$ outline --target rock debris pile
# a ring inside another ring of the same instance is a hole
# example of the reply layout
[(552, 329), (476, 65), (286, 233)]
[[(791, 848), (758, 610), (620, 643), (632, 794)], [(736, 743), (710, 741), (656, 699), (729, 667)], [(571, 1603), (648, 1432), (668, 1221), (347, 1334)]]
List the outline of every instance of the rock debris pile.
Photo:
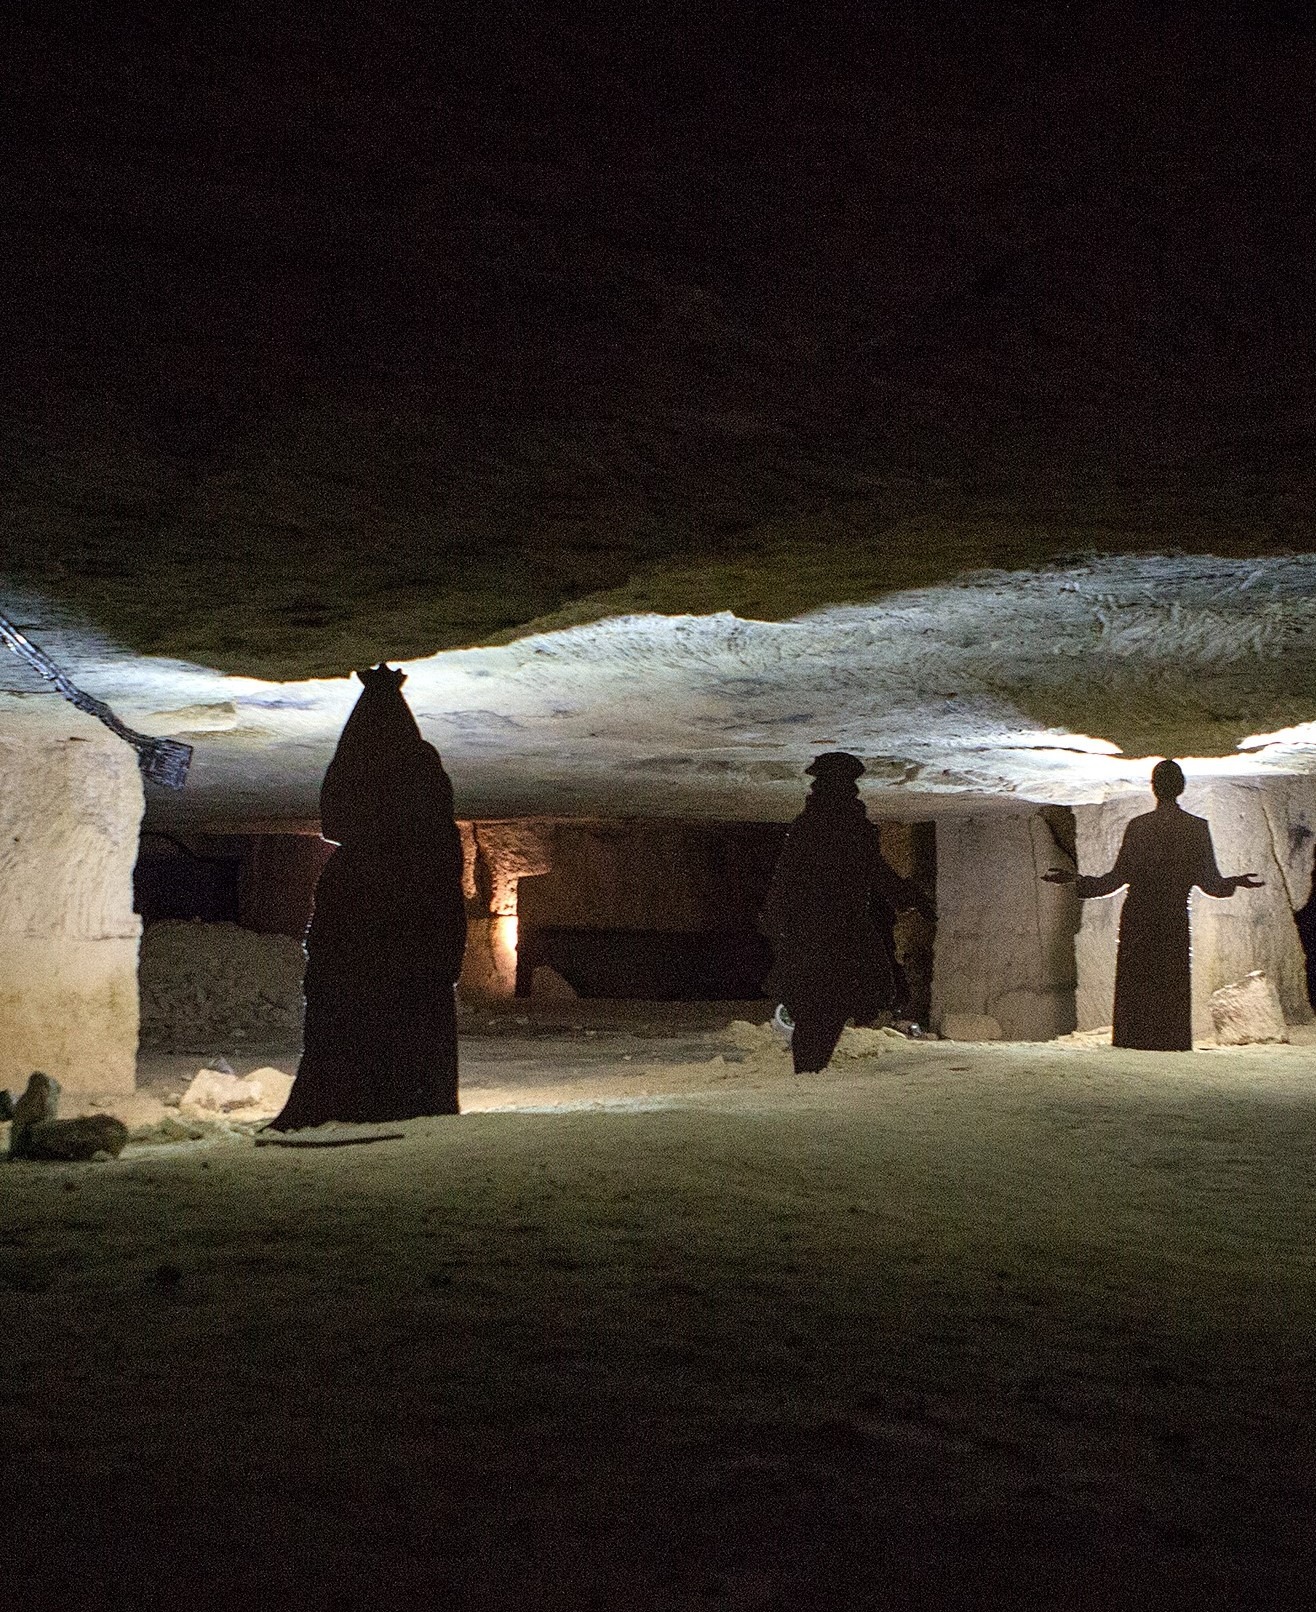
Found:
[(121, 1153), (130, 1135), (124, 1122), (106, 1113), (59, 1119), (58, 1114), (61, 1087), (58, 1082), (41, 1071), (33, 1072), (22, 1095), (14, 1103), (4, 1091), (0, 1116), (8, 1120), (9, 1139), (7, 1157), (16, 1160), (41, 1160), (63, 1162), (112, 1159)]
[(1209, 1003), (1217, 1042), (1224, 1047), (1260, 1043), (1286, 1043), (1290, 1039), (1280, 999), (1274, 984), (1263, 970), (1254, 970), (1238, 981), (1213, 992)]
[(253, 933), (235, 924), (163, 921), (150, 925), (143, 938), (140, 965), (141, 1039), (144, 1047), (162, 1050), (201, 1050), (235, 1041), (275, 1044), (296, 1041), (300, 1035), (303, 1006), (301, 982), (306, 960), (300, 943), (289, 936)]

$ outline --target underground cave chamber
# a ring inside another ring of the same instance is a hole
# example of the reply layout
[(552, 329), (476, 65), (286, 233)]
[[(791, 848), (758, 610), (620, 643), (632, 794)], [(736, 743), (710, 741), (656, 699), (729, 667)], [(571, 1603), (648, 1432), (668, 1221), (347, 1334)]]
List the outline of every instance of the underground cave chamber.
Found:
[[(786, 824), (602, 818), (463, 821), (469, 938), (459, 994), (467, 1006), (581, 999), (744, 1002), (762, 999), (772, 954), (755, 923)], [(1109, 1024), (1121, 896), (1085, 903), (1039, 877), (1049, 866), (1109, 866), (1129, 818), (1147, 804), (1135, 796), (1088, 806), (991, 806), (962, 812), (941, 800), (931, 821), (878, 821), (884, 855), (894, 868), (936, 894), (936, 925), (911, 912), (900, 916), (892, 939), (920, 1022), (961, 1039), (1041, 1040)], [(147, 927), (143, 950), (143, 1003), (159, 985), (153, 972), (157, 937), (172, 936), (184, 996), (205, 992), (204, 967), (218, 968), (215, 935), (227, 932), (232, 950), (250, 949), (245, 982), (230, 992), (228, 1008), (243, 1039), (259, 1038), (261, 1012), (242, 1024), (243, 1002), (284, 998), (265, 1023), (282, 1035), (294, 1034), (300, 942), (326, 846), (314, 834), (264, 834), (190, 836), (185, 850), (145, 837), (138, 869), (139, 908)], [(1210, 993), (1259, 967), (1274, 981), (1289, 1023), (1311, 1019), (1308, 974), (1316, 790), (1302, 780), (1197, 783), (1191, 805), (1211, 820), (1221, 867), (1259, 870), (1266, 887), (1227, 903), (1193, 895), (1194, 1029), (1199, 1039), (1211, 1034)], [(143, 1018), (150, 1035), (170, 1034), (157, 1006)], [(226, 1033), (222, 1012), (208, 1026), (209, 1040)], [(197, 909), (179, 913), (180, 890), (191, 895)]]
[[(300, 1004), (301, 935), (326, 847), (315, 833), (142, 831), (143, 791), (130, 751), (92, 726), (61, 738), (11, 722), (2, 739), (5, 765), (0, 781), (5, 899), (1, 917), (0, 1084), (16, 1085), (40, 1067), (76, 1090), (131, 1089), (138, 1042), (210, 1052), (231, 1043), (296, 1042)], [(545, 818), (463, 822), (470, 937), (460, 993), (468, 1004), (506, 1004), (523, 997), (752, 1000), (761, 996), (769, 955), (753, 921), (786, 827), (781, 823)], [(1128, 818), (1147, 807), (1141, 794), (1073, 808), (996, 802), (978, 806), (940, 799), (915, 821), (881, 820), (880, 802), (869, 802), (891, 864), (936, 892), (936, 932), (907, 921), (896, 943), (931, 1027), (964, 1039), (1040, 1040), (1109, 1023), (1120, 897), (1085, 903), (1039, 878), (1046, 867), (1077, 859), (1086, 869), (1109, 866)], [(1193, 897), (1194, 1032), (1210, 1034), (1209, 993), (1259, 967), (1273, 979), (1289, 1022), (1309, 1022), (1308, 972), (1316, 784), (1304, 778), (1191, 778), (1187, 806), (1209, 817), (1221, 868), (1260, 872), (1266, 887), (1224, 903)]]
[[(752, 1001), (763, 997), (772, 954), (755, 921), (785, 835), (785, 824), (626, 819), (540, 820), (461, 822), (469, 938), (459, 995), (466, 1006), (507, 1004), (515, 998), (546, 1000)], [(154, 1046), (296, 1035), (301, 939), (310, 915), (316, 881), (330, 848), (312, 832), (170, 834), (146, 831), (134, 874), (135, 908), (144, 926), (141, 969), (143, 1038)], [(932, 965), (932, 929), (911, 913), (900, 917), (892, 937), (907, 974), (915, 1008), (927, 1016)], [(881, 830), (886, 856), (931, 891), (936, 887), (932, 825), (889, 824)]]

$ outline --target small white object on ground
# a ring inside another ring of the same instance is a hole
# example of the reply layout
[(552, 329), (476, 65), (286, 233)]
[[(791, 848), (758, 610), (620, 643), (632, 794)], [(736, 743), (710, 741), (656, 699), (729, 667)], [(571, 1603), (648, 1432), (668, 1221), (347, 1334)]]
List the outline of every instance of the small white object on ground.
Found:
[(1210, 1006), (1217, 1041), (1223, 1045), (1241, 1045), (1259, 1043), (1286, 1043), (1290, 1040), (1276, 986), (1264, 971), (1254, 970), (1241, 980), (1212, 992)]
[(205, 1110), (213, 1112), (255, 1106), (265, 1094), (262, 1083), (254, 1077), (240, 1078), (232, 1073), (206, 1067), (199, 1070), (183, 1095), (180, 1107)]
[(292, 1085), (292, 1077), (273, 1067), (262, 1067), (243, 1077), (209, 1068), (201, 1068), (181, 1098), (180, 1110), (207, 1114), (239, 1112), (243, 1118), (270, 1117), (280, 1111), (286, 1102)]

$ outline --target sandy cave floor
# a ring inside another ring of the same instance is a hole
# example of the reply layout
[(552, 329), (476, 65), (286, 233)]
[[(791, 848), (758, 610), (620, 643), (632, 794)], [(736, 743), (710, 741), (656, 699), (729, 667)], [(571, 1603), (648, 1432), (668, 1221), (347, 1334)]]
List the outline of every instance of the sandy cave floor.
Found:
[[(401, 1140), (315, 1151), (254, 1147), (247, 1132), (212, 1129), (198, 1141), (133, 1144), (118, 1163), (0, 1169), (0, 1415), (7, 1584), (30, 1606), (412, 1607), (1309, 1606), (1315, 1561), (1316, 1046), (1152, 1056), (1075, 1043), (1026, 1046), (894, 1043), (801, 1082), (766, 1038), (727, 1036), (715, 1011), (590, 1012), (583, 1003), (555, 1013), (466, 1020), (463, 1119), (411, 1122)], [(143, 1060), (147, 1094), (173, 1095), (202, 1060), (175, 1054)], [(236, 1071), (296, 1058), (267, 1048), (232, 1058)]]

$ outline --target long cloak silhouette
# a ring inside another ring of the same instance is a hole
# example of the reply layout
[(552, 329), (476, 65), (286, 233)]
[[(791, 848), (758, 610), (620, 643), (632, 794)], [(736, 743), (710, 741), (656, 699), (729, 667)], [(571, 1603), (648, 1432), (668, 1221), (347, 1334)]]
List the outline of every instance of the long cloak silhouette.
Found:
[(862, 763), (843, 751), (822, 755), (806, 770), (816, 778), (803, 810), (788, 831), (760, 916), (760, 926), (773, 942), (775, 962), (768, 983), (795, 1021), (792, 1049), (796, 1073), (815, 1072), (827, 1066), (848, 1017), (863, 1022), (895, 1003), (894, 965), (882, 919), (890, 909), (928, 908), (921, 891), (895, 873), (881, 856), (877, 828), (868, 819), (854, 780), (864, 771)]
[(1129, 886), (1119, 925), (1112, 1046), (1143, 1050), (1192, 1051), (1192, 1023), (1189, 897), (1194, 887), (1220, 900), (1259, 883), (1253, 875), (1223, 876), (1218, 869), (1207, 821), (1183, 811), (1176, 802), (1184, 786), (1183, 773), (1173, 761), (1159, 763), (1152, 773), (1158, 807), (1128, 823), (1114, 867), (1102, 876), (1078, 876), (1074, 881), (1080, 899), (1101, 898)]
[(320, 791), (322, 834), (337, 844), (320, 875), (306, 945), (304, 1050), (289, 1100), (272, 1128), (293, 1129), (335, 1120), (365, 1122), (458, 1112), (457, 1040), (454, 991), (466, 939), (460, 836), (453, 818), (453, 790), (437, 751), (423, 739), (400, 690), (405, 674), (382, 665), (359, 675), (364, 689), (344, 728)]

